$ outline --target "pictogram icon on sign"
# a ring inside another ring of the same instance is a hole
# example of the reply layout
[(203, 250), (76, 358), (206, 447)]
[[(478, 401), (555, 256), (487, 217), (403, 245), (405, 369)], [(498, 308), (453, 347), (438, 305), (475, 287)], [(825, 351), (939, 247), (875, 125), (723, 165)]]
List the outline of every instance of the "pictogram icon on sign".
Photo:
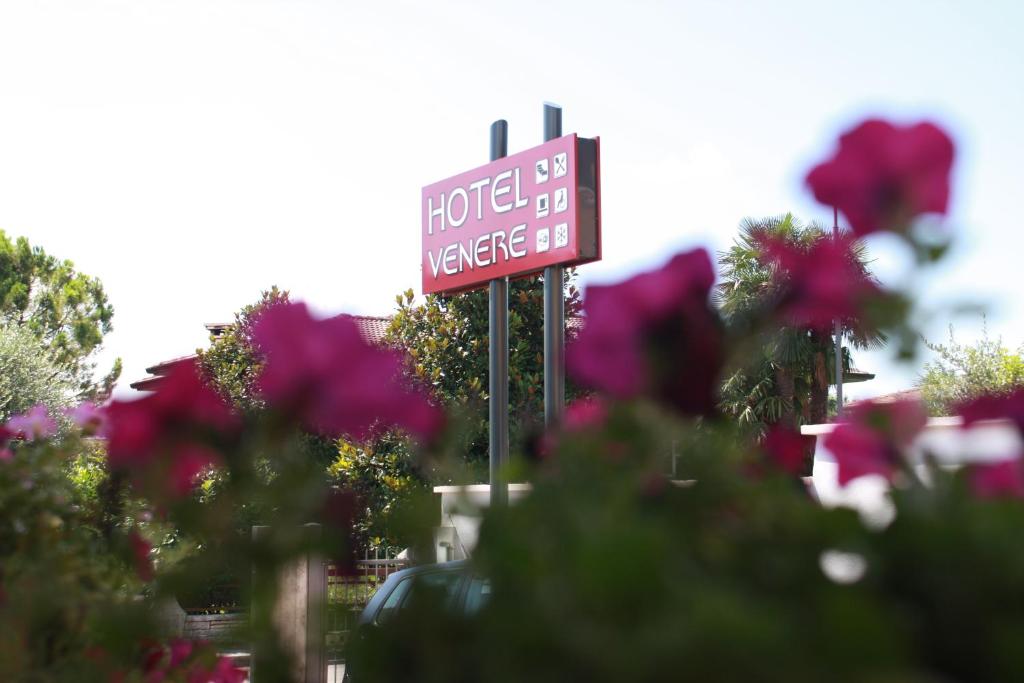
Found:
[(560, 248), (568, 245), (568, 223), (560, 223), (555, 228), (555, 248)]
[(550, 245), (549, 228), (542, 228), (537, 231), (536, 236), (536, 252), (539, 253), (545, 252), (549, 250)]
[(536, 171), (536, 183), (540, 184), (547, 182), (549, 175), (548, 159), (546, 158), (537, 161), (535, 169)]
[(537, 196), (536, 209), (536, 218), (542, 218), (548, 216), (549, 212), (549, 195), (546, 193)]
[(555, 178), (564, 177), (567, 173), (567, 153), (561, 153), (555, 155), (553, 158), (554, 173), (553, 174)]
[(568, 208), (567, 197), (568, 195), (567, 188), (560, 188), (556, 190), (554, 197), (554, 211), (557, 213), (563, 212)]

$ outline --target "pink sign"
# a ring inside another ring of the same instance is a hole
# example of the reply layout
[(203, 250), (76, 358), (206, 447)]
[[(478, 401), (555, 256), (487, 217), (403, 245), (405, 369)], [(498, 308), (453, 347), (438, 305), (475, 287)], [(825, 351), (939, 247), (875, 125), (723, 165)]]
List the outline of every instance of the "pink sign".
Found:
[(424, 293), (453, 292), (476, 288), (490, 280), (507, 276), (514, 277), (537, 273), (550, 264), (576, 265), (601, 258), (599, 171), (599, 140), (580, 138), (571, 134), (428, 186), (422, 189), (422, 280)]

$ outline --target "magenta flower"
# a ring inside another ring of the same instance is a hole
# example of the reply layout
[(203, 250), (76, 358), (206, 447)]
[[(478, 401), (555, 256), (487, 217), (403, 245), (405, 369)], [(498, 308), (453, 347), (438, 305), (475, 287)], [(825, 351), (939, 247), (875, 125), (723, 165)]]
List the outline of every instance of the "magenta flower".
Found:
[(345, 315), (321, 320), (312, 317), (303, 303), (280, 304), (266, 310), (253, 325), (253, 336), (265, 359), (264, 369), (257, 381), (257, 389), (270, 406), (299, 420), (309, 429), (330, 436), (348, 435), (360, 440), (380, 428), (399, 427), (419, 437), (430, 438), (442, 426), (442, 413), (421, 393), (414, 390), (404, 381), (401, 355), (396, 351), (374, 347), (364, 341), (352, 319)]
[(234, 666), (230, 659), (223, 657), (217, 657), (211, 669), (206, 663), (214, 654), (208, 643), (202, 641), (177, 638), (170, 641), (169, 647), (157, 645), (147, 651), (143, 661), (143, 670), (146, 674), (146, 683), (159, 683), (173, 676), (173, 680), (191, 683), (242, 683), (246, 678), (245, 672)]
[(186, 679), (187, 683), (243, 683), (246, 679), (246, 673), (233, 665), (230, 659), (219, 656), (212, 670), (198, 665), (189, 672)]
[(7, 446), (8, 442), (16, 435), (4, 425), (0, 424), (0, 461), (7, 461), (13, 459), (13, 453)]
[(838, 482), (844, 487), (848, 482), (866, 475), (877, 474), (891, 480), (902, 464), (904, 452), (910, 445), (927, 422), (927, 414), (922, 404), (914, 399), (883, 403), (879, 402), (867, 402), (851, 405), (846, 412), (846, 421), (838, 424), (826, 438), (824, 444), (835, 456), (838, 466)]
[(108, 421), (108, 461), (111, 467), (133, 472), (136, 482), (155, 484), (159, 492), (175, 497), (185, 495), (190, 491), (196, 475), (204, 468), (220, 460), (213, 447), (235, 437), (240, 426), (240, 420), (226, 401), (203, 380), (195, 363), (182, 363), (174, 368), (152, 394), (136, 401), (114, 401), (104, 411)]
[(128, 539), (133, 563), (136, 573), (141, 580), (145, 582), (150, 582), (154, 577), (154, 572), (150, 554), (152, 547), (137, 531), (133, 530), (128, 534)]
[(599, 428), (604, 425), (608, 417), (608, 407), (605, 401), (599, 397), (588, 397), (575, 400), (566, 407), (563, 422), (564, 428), (569, 431), (581, 431)]
[(971, 465), (967, 470), (969, 486), (974, 494), (981, 498), (998, 498), (1002, 497), (1017, 498), (1024, 498), (1024, 461), (1019, 457), (995, 462)]
[(764, 241), (762, 245), (764, 258), (775, 267), (776, 286), (779, 290), (778, 311), (788, 324), (830, 330), (834, 320), (856, 318), (868, 300), (879, 293), (878, 287), (859, 266), (850, 241), (843, 238), (822, 237), (807, 248), (782, 241)]
[(169, 644), (169, 668), (173, 668), (178, 666), (186, 661), (195, 649), (196, 643), (192, 640), (181, 638), (173, 638)]
[(583, 329), (567, 352), (567, 368), (579, 383), (618, 398), (629, 398), (646, 394), (686, 415), (709, 415), (715, 412), (718, 375), (723, 361), (723, 335), (718, 316), (707, 302), (714, 278), (710, 257), (703, 249), (678, 254), (659, 270), (638, 275), (617, 285), (588, 287), (584, 303), (586, 321)]
[(75, 407), (66, 409), (65, 413), (85, 436), (106, 436), (106, 429), (107, 415), (102, 408), (93, 403), (83, 402)]
[(977, 422), (987, 420), (1006, 419), (1011, 420), (1022, 434), (1024, 434), (1024, 388), (1020, 388), (1005, 394), (991, 394), (983, 395), (965, 402), (956, 408), (956, 412), (964, 419), (964, 428)]
[(28, 441), (46, 439), (58, 432), (58, 426), (56, 422), (49, 414), (47, 408), (40, 403), (23, 414), (12, 417), (7, 421), (6, 426), (11, 432)]
[(769, 460), (782, 470), (794, 475), (803, 474), (805, 449), (809, 439), (813, 441), (814, 437), (807, 437), (802, 435), (796, 430), (779, 425), (773, 425), (765, 434), (761, 445)]
[(870, 119), (840, 136), (838, 149), (832, 158), (814, 167), (806, 177), (806, 182), (819, 202), (837, 208), (845, 216), (856, 235), (863, 236), (882, 230), (904, 232), (916, 216), (926, 213), (945, 214), (948, 204), (951, 168), (954, 157), (954, 143), (942, 129), (928, 122), (902, 127), (883, 120)]

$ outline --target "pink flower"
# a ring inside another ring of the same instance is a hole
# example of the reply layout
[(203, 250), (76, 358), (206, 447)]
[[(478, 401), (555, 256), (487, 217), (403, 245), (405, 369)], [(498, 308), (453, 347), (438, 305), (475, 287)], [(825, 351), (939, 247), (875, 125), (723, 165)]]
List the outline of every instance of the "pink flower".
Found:
[(134, 566), (136, 573), (141, 580), (145, 582), (153, 581), (154, 576), (154, 572), (150, 554), (152, 547), (138, 532), (133, 530), (128, 535), (128, 539)]
[(581, 431), (601, 427), (608, 418), (608, 407), (605, 401), (599, 397), (589, 397), (575, 400), (566, 407), (563, 423), (565, 429), (569, 431)]
[(241, 421), (220, 394), (202, 380), (194, 361), (177, 365), (152, 394), (136, 401), (114, 401), (105, 410), (108, 421), (108, 461), (112, 468), (132, 471), (137, 483), (155, 484), (159, 492), (176, 497), (188, 494), (197, 473), (220, 459), (213, 447), (235, 437)]
[(1024, 388), (1020, 388), (1005, 394), (991, 394), (980, 396), (965, 402), (956, 408), (956, 412), (963, 417), (965, 428), (982, 420), (1010, 419), (1024, 435)]
[(687, 415), (709, 415), (715, 412), (718, 375), (723, 360), (722, 333), (718, 316), (708, 304), (708, 295), (715, 279), (710, 258), (704, 249), (677, 254), (662, 269), (638, 275), (617, 285), (588, 287), (585, 300), (586, 321), (583, 329), (567, 352), (567, 368), (580, 383), (619, 398), (648, 395)]
[(187, 496), (193, 489), (200, 474), (220, 462), (220, 457), (216, 452), (200, 444), (189, 443), (179, 446), (173, 450), (169, 468), (168, 490), (177, 497)]
[(180, 638), (171, 639), (169, 646), (170, 656), (168, 667), (173, 668), (179, 666), (187, 660), (195, 648), (195, 642), (191, 640)]
[(776, 285), (780, 291), (778, 305), (779, 314), (790, 324), (818, 329), (830, 329), (834, 320), (856, 318), (870, 298), (879, 293), (879, 289), (858, 264), (849, 240), (842, 238), (822, 237), (814, 242), (809, 248), (790, 244), (784, 241), (762, 241), (764, 258), (776, 267)]
[(982, 498), (996, 498), (1001, 497), (1024, 498), (1024, 463), (1020, 457), (989, 463), (976, 464), (968, 467), (968, 479), (970, 488), (975, 495)]
[(312, 317), (303, 303), (278, 304), (266, 310), (253, 325), (253, 337), (265, 357), (265, 366), (257, 382), (258, 391), (272, 407), (298, 419), (309, 429), (331, 436), (348, 435), (358, 439), (368, 436), (381, 427), (400, 427), (415, 435), (426, 438), (433, 436), (442, 426), (442, 414), (422, 394), (411, 389), (403, 380), (401, 355), (395, 351), (373, 347), (364, 341), (352, 319), (346, 315), (320, 320)]
[(7, 461), (13, 459), (13, 453), (7, 446), (8, 442), (16, 435), (4, 425), (0, 424), (0, 461)]
[(947, 209), (954, 146), (949, 136), (934, 124), (925, 122), (903, 127), (879, 119), (870, 119), (840, 136), (838, 149), (832, 158), (814, 167), (806, 177), (806, 182), (819, 202), (839, 209), (849, 222), (854, 233), (862, 236), (882, 230), (905, 231), (912, 219), (923, 213), (945, 213)]
[(39, 440), (48, 438), (58, 432), (58, 424), (48, 413), (47, 409), (44, 405), (40, 404), (35, 406), (23, 414), (12, 417), (8, 420), (6, 426), (10, 431), (27, 440)]
[(823, 443), (835, 456), (838, 466), (838, 482), (844, 487), (848, 482), (866, 475), (877, 474), (890, 480), (900, 467), (903, 453), (910, 445), (927, 422), (927, 414), (921, 403), (912, 399), (885, 403), (867, 402), (851, 405), (846, 412), (846, 421), (837, 425)]
[(84, 402), (73, 408), (66, 409), (65, 413), (82, 432), (85, 436), (106, 436), (106, 427), (107, 417), (105, 411), (95, 404), (88, 402)]
[(146, 650), (143, 662), (143, 671), (147, 673), (146, 683), (161, 683), (170, 675), (177, 674), (173, 680), (184, 680), (190, 683), (242, 683), (245, 679), (245, 673), (233, 665), (230, 659), (223, 657), (217, 657), (211, 669), (204, 663), (210, 661), (215, 654), (205, 641), (176, 638), (170, 641), (169, 647), (157, 646)]
[(192, 669), (188, 674), (186, 679), (188, 683), (241, 683), (246, 679), (245, 672), (233, 665), (230, 659), (223, 657), (219, 657), (212, 670), (204, 667), (198, 666)]
[(802, 436), (798, 431), (779, 425), (773, 425), (766, 433), (762, 442), (762, 447), (770, 460), (780, 469), (791, 474), (800, 475), (804, 473), (804, 460), (805, 450), (809, 439), (813, 441), (814, 437)]

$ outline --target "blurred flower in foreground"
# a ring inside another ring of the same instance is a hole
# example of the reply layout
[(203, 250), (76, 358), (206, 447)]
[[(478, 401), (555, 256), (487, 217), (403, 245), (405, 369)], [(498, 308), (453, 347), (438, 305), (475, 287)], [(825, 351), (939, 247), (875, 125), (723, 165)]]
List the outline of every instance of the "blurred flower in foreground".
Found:
[(862, 236), (882, 230), (905, 232), (914, 218), (923, 213), (946, 213), (950, 189), (950, 175), (954, 154), (954, 144), (945, 132), (934, 124), (925, 122), (903, 127), (879, 119), (869, 119), (840, 137), (838, 150), (832, 158), (814, 167), (806, 177), (806, 182), (819, 202), (837, 208), (846, 217), (855, 235)]
[(835, 319), (855, 318), (862, 312), (864, 305), (870, 297), (879, 293), (878, 288), (861, 266), (853, 250), (852, 242), (844, 238), (822, 237), (807, 248), (780, 240), (764, 240), (762, 246), (765, 259), (775, 266), (781, 292), (778, 304), (779, 314), (791, 324), (819, 329), (830, 329)]
[(567, 368), (580, 383), (620, 398), (648, 395), (687, 415), (709, 415), (715, 412), (717, 382), (724, 355), (723, 336), (718, 315), (709, 307), (708, 298), (715, 276), (706, 250), (700, 249), (678, 254), (659, 270), (640, 274), (616, 285), (589, 287), (585, 294), (584, 308), (586, 315), (584, 328), (567, 352)]
[(605, 401), (599, 397), (577, 398), (566, 407), (563, 422), (564, 429), (571, 431), (579, 431), (603, 426), (608, 417), (608, 407)]
[(191, 488), (196, 475), (205, 467), (216, 462), (219, 458), (211, 445), (234, 436), (240, 425), (240, 420), (223, 398), (202, 379), (195, 363), (189, 362), (176, 365), (152, 394), (136, 401), (114, 401), (105, 410), (108, 421), (108, 461), (112, 468), (127, 470), (139, 475), (151, 474), (165, 492), (173, 496), (186, 495)]
[[(1024, 498), (1024, 463), (1019, 456), (996, 462), (974, 464), (968, 467), (968, 480), (972, 491), (980, 497), (986, 498), (1003, 497), (1017, 497)], [(968, 428), (979, 422), (991, 420), (1008, 420), (1012, 422), (1020, 434), (1024, 436), (1024, 388), (1020, 388), (1005, 394), (990, 394), (979, 396), (964, 402), (957, 407), (956, 411), (963, 419), (963, 428)]]
[(994, 462), (971, 465), (968, 469), (968, 479), (971, 490), (978, 496), (984, 498), (1010, 497), (1017, 498), (1024, 498), (1024, 464), (1020, 457)]
[(959, 405), (955, 411), (964, 419), (964, 426), (968, 427), (977, 422), (986, 420), (1007, 419), (1012, 421), (1020, 432), (1024, 435), (1024, 388), (1020, 388), (1005, 394), (991, 394), (983, 395), (967, 401)]
[(152, 581), (154, 577), (154, 570), (150, 555), (152, 548), (151, 544), (147, 541), (136, 531), (132, 530), (128, 535), (128, 539), (133, 563), (136, 573), (141, 580), (146, 582)]
[(0, 461), (10, 460), (13, 456), (12, 451), (7, 447), (8, 442), (16, 435), (4, 425), (0, 425)]
[[(229, 658), (217, 656), (211, 669), (203, 661), (209, 661), (212, 654), (209, 643), (179, 638), (175, 638), (165, 647), (155, 647), (146, 654), (144, 662), (147, 683), (158, 683), (176, 674), (184, 674), (184, 679), (188, 683), (242, 683), (246, 678), (245, 673), (233, 665)], [(172, 680), (183, 680), (176, 677)]]
[(770, 460), (780, 469), (794, 475), (803, 475), (805, 451), (808, 440), (815, 437), (805, 437), (796, 430), (777, 424), (769, 428), (765, 434), (761, 445)]
[(66, 409), (65, 413), (82, 432), (85, 436), (106, 436), (106, 414), (102, 408), (90, 402), (84, 402), (73, 408)]
[(354, 321), (346, 315), (320, 320), (313, 318), (303, 303), (290, 303), (271, 307), (260, 316), (253, 328), (253, 338), (267, 361), (257, 383), (258, 391), (272, 407), (297, 418), (310, 429), (331, 436), (348, 435), (358, 439), (367, 437), (379, 426), (403, 428), (415, 436), (429, 438), (440, 429), (444, 415), (425, 398), (404, 383), (401, 354), (372, 346), (362, 338)]
[(863, 476), (877, 474), (890, 480), (900, 467), (904, 453), (927, 422), (927, 414), (922, 404), (914, 399), (890, 402), (868, 402), (851, 405), (846, 410), (844, 422), (838, 424), (826, 438), (824, 444), (835, 456), (838, 466), (838, 482), (844, 487), (848, 482)]
[(57, 423), (48, 413), (46, 406), (40, 404), (35, 406), (23, 414), (12, 417), (7, 421), (6, 427), (14, 434), (26, 440), (36, 440), (45, 439), (57, 433), (58, 429)]

